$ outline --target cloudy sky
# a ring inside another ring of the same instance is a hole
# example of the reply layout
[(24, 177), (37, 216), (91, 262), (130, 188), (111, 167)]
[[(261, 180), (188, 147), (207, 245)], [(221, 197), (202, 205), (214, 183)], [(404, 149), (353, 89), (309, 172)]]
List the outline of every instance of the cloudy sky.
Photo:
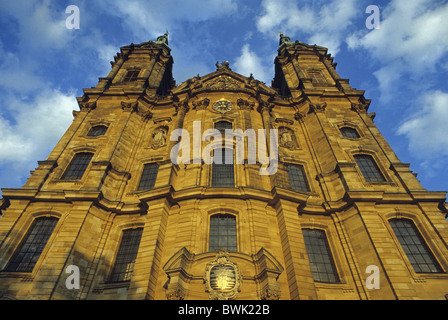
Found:
[[(279, 31), (295, 40), (327, 47), (338, 64), (337, 69), (342, 78), (348, 78), (352, 87), (365, 91), (365, 97), (372, 100), (369, 111), (377, 114), (375, 122), (402, 162), (409, 163), (425, 188), (436, 191), (448, 191), (448, 89), (446, 82), (448, 75), (448, 4), (446, 0), (393, 0), (389, 1), (337, 0), (330, 1), (288, 0), (185, 0), (181, 1), (105, 0), (1, 0), (0, 5), (0, 157), (0, 188), (17, 188), (22, 186), (39, 160), (45, 160), (73, 119), (72, 110), (79, 110), (75, 98), (83, 95), (82, 90), (96, 85), (99, 77), (105, 77), (111, 69), (110, 62), (121, 46), (152, 40), (169, 30), (169, 43), (174, 60), (174, 77), (178, 84), (198, 74), (203, 75), (215, 71), (215, 62), (228, 60), (233, 70), (248, 77), (252, 72), (254, 77), (270, 85), (274, 72), (273, 62), (277, 52)], [(370, 5), (376, 5), (380, 11), (379, 29), (368, 29), (365, 24), (373, 12), (365, 10)], [(79, 29), (67, 29), (66, 22), (73, 12), (65, 9), (71, 5), (79, 7), (80, 19)]]

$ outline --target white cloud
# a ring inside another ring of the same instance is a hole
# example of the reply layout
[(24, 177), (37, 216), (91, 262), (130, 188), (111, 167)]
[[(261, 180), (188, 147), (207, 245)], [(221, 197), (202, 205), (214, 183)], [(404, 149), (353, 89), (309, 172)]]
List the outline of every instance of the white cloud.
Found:
[(343, 40), (346, 31), (359, 11), (356, 7), (356, 1), (352, 0), (335, 0), (330, 2), (326, 1), (302, 1), (299, 5), (296, 1), (288, 0), (263, 0), (262, 5), (264, 11), (263, 15), (257, 17), (256, 24), (259, 31), (277, 38), (279, 31), (291, 37), (304, 32), (308, 37), (305, 42), (322, 46), (327, 47), (332, 55), (336, 55)]
[(17, 186), (18, 179), (23, 173), (35, 168), (37, 160), (44, 160), (66, 130), (73, 120), (72, 111), (77, 108), (77, 103), (74, 94), (70, 93), (64, 93), (54, 89), (47, 89), (42, 91), (39, 95), (30, 99), (23, 98), (11, 97), (5, 102), (8, 110), (13, 110), (9, 115), (9, 120), (4, 114), (0, 114), (0, 154), (0, 165), (5, 165), (11, 169), (4, 172), (0, 172), (0, 184), (2, 187), (13, 186)]
[(4, 15), (8, 15), (14, 19), (17, 23), (17, 32), (20, 46), (23, 48), (41, 50), (50, 47), (57, 49), (63, 48), (72, 38), (73, 33), (69, 32), (65, 25), (65, 19), (68, 15), (65, 14), (65, 10), (55, 10), (55, 6), (51, 0), (34, 1), (32, 0), (25, 0), (21, 1), (4, 1), (0, 2), (0, 9)]
[(205, 2), (201, 0), (194, 0), (184, 1), (181, 6), (177, 0), (153, 1), (134, 0), (124, 1), (114, 0), (116, 1), (102, 1), (101, 4), (108, 9), (110, 13), (122, 18), (125, 24), (130, 31), (139, 38), (139, 41), (146, 41), (164, 33), (167, 29), (170, 30), (179, 26), (179, 22), (197, 22), (228, 15), (237, 12), (237, 5), (235, 0), (212, 0)]
[(350, 49), (365, 48), (377, 62), (384, 66), (375, 74), (380, 84), (385, 80), (396, 80), (388, 86), (382, 86), (382, 98), (390, 97), (395, 86), (404, 75), (424, 75), (435, 71), (439, 63), (444, 63), (448, 49), (448, 38), (445, 33), (448, 28), (448, 3), (426, 0), (403, 1), (393, 0), (381, 11), (380, 20), (380, 29), (354, 33), (347, 37), (347, 43)]
[(421, 159), (430, 159), (439, 158), (448, 155), (448, 136), (447, 132), (448, 126), (448, 93), (438, 90), (429, 92), (422, 98), (421, 108), (414, 115), (399, 126), (397, 133), (401, 135), (405, 135), (409, 140), (410, 151), (417, 157)]
[(267, 74), (266, 70), (270, 70), (263, 63), (262, 59), (258, 56), (257, 56), (255, 52), (251, 51), (249, 44), (245, 44), (242, 49), (241, 56), (237, 57), (234, 66), (234, 71), (241, 74), (245, 76), (250, 76), (251, 72), (253, 74), (254, 78), (266, 83), (267, 85), (271, 85), (267, 81), (270, 79), (270, 75)]

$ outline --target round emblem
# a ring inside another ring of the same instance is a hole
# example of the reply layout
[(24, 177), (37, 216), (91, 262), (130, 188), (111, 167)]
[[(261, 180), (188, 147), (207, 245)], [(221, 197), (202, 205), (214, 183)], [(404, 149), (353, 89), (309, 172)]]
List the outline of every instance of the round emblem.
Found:
[(225, 100), (219, 100), (213, 104), (213, 109), (216, 111), (223, 113), (227, 112), (231, 110), (233, 106), (232, 105), (229, 101)]

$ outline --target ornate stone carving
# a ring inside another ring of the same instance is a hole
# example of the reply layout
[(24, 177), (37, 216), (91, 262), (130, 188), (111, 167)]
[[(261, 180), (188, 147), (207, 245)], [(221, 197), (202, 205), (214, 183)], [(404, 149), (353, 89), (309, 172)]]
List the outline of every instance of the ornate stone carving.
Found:
[(207, 264), (204, 276), (204, 280), (206, 287), (206, 292), (209, 292), (209, 298), (217, 300), (228, 300), (237, 298), (238, 293), (241, 289), (242, 280), (242, 276), (238, 265), (229, 259), (229, 253), (225, 250), (221, 250), (217, 255), (215, 260)]
[(218, 60), (216, 63), (217, 71), (222, 71), (226, 70), (231, 71), (231, 68), (229, 66), (229, 61), (220, 62), (222, 63), (220, 65)]
[(138, 103), (137, 101), (131, 102), (126, 102), (122, 101), (121, 104), (123, 112), (124, 111), (131, 112), (136, 111), (138, 107)]
[(289, 128), (285, 127), (282, 127), (278, 128), (279, 139), (279, 143), (281, 147), (287, 148), (292, 150), (298, 147), (297, 141), (294, 132)]
[(171, 286), (168, 284), (166, 288), (166, 294), (167, 300), (184, 300), (184, 299), (186, 295), (185, 290), (182, 286), (176, 284), (175, 286)]
[(351, 103), (351, 109), (359, 113), (362, 112), (367, 112), (369, 105), (370, 104), (364, 103)]
[(230, 77), (220, 75), (206, 85), (206, 89), (211, 90), (232, 90), (241, 88), (240, 83)]
[(91, 110), (96, 108), (96, 101), (92, 101), (90, 102), (85, 102), (79, 103), (80, 110)]
[(241, 98), (237, 100), (237, 105), (241, 108), (239, 109), (248, 110), (253, 110), (254, 108), (255, 103), (248, 100), (242, 99)]
[(315, 112), (314, 113), (320, 112), (324, 112), (326, 109), (327, 104), (325, 103), (321, 103), (323, 104), (310, 104), (309, 111), (309, 113)]
[(268, 284), (262, 289), (261, 298), (263, 300), (279, 300), (281, 293), (280, 285), (277, 283), (273, 283), (275, 284)]
[(195, 110), (205, 110), (209, 106), (210, 100), (207, 98), (204, 99), (199, 101), (192, 102), (194, 111)]
[(303, 121), (306, 115), (306, 114), (299, 111), (295, 113), (294, 116), (295, 119), (300, 122), (301, 121)]
[(157, 149), (166, 146), (166, 142), (168, 130), (168, 128), (164, 126), (161, 126), (154, 130), (154, 132), (152, 136), (152, 146), (150, 146), (154, 149)]
[(232, 103), (230, 101), (224, 100), (219, 100), (215, 102), (212, 107), (213, 109), (214, 110), (221, 113), (225, 113), (230, 111), (233, 107)]
[(173, 104), (175, 109), (175, 115), (176, 115), (180, 112), (184, 114), (189, 111), (189, 109), (188, 102), (185, 100), (181, 102), (176, 102)]

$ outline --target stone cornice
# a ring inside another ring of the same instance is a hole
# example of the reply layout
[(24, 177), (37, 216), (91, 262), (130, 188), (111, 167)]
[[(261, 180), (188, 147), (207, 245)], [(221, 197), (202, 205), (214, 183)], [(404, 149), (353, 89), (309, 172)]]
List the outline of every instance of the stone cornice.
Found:
[(154, 189), (135, 193), (140, 201), (133, 203), (107, 200), (100, 191), (76, 190), (52, 191), (39, 191), (35, 189), (2, 189), (4, 198), (0, 200), (0, 208), (4, 210), (9, 204), (10, 200), (23, 200), (49, 202), (65, 202), (92, 201), (95, 206), (116, 214), (146, 214), (151, 201), (165, 199), (173, 205), (179, 202), (192, 199), (205, 199), (228, 198), (243, 200), (255, 200), (266, 201), (269, 205), (274, 206), (281, 200), (286, 200), (296, 204), (300, 214), (330, 214), (343, 210), (357, 202), (368, 202), (377, 204), (398, 203), (413, 204), (423, 202), (432, 202), (444, 206), (446, 202), (446, 192), (422, 191), (412, 191), (408, 193), (390, 193), (382, 191), (347, 191), (342, 199), (324, 203), (317, 194), (298, 192), (292, 190), (276, 187), (269, 191), (257, 189), (249, 187), (227, 188), (198, 187), (180, 190), (176, 190), (171, 186), (165, 186)]

